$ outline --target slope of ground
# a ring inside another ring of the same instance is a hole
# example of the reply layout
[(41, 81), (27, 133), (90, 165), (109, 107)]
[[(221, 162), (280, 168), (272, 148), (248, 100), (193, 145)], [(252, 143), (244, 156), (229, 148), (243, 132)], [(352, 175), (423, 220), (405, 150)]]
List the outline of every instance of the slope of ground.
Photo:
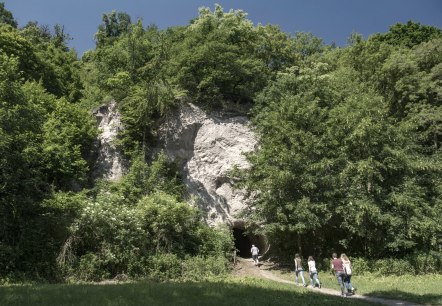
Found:
[[(293, 281), (289, 280), (279, 277), (276, 273), (272, 272), (278, 269), (273, 263), (265, 261), (261, 262), (259, 266), (255, 266), (255, 265), (252, 259), (245, 259), (238, 256), (236, 263), (234, 267), (233, 274), (241, 277), (248, 276), (267, 279), (282, 283), (292, 284), (296, 286), (293, 275)], [(381, 298), (377, 297), (365, 296), (356, 294), (346, 298), (354, 299), (363, 300), (384, 305), (393, 306), (418, 306), (419, 304), (414, 303), (405, 301), (390, 299)], [(341, 295), (340, 291), (335, 290), (327, 288), (314, 288), (309, 285), (308, 289), (319, 293), (337, 296)], [(307, 283), (308, 281), (309, 277), (305, 275)]]

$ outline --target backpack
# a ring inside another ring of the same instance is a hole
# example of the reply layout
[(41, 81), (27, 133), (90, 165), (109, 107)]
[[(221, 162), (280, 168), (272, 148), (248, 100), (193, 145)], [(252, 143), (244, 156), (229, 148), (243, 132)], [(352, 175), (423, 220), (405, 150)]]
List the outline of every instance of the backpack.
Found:
[(346, 275), (352, 275), (351, 263), (349, 262), (344, 262), (343, 265), (344, 271)]
[(300, 258), (295, 258), (295, 269), (299, 271), (299, 270), (303, 270), (302, 266), (302, 262)]

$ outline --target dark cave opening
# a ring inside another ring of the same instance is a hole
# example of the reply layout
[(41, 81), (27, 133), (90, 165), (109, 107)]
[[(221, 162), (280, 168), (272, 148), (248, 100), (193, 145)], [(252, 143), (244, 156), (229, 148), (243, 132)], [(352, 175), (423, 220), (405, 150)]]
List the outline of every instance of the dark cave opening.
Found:
[(240, 221), (234, 224), (232, 228), (235, 246), (237, 250), (237, 256), (244, 258), (251, 258), (251, 248), (253, 243), (259, 250), (259, 255), (260, 257), (266, 254), (270, 247), (267, 239), (262, 235), (258, 235), (247, 233), (245, 229), (244, 222)]
[(233, 233), (235, 245), (235, 247), (237, 250), (237, 256), (244, 258), (252, 258), (250, 250), (252, 246), (252, 243), (248, 235), (245, 234), (245, 230), (240, 228), (233, 228)]

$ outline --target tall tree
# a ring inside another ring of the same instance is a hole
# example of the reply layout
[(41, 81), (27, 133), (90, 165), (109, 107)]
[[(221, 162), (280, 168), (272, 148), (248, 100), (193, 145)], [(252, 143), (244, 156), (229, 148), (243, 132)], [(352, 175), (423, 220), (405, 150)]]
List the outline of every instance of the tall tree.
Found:
[(418, 22), (414, 22), (410, 20), (405, 24), (398, 23), (390, 27), (389, 31), (384, 34), (379, 34), (373, 35), (372, 39), (376, 39), (389, 44), (399, 46), (404, 46), (409, 48), (434, 39), (442, 37), (442, 30), (436, 27), (423, 25)]
[(110, 44), (114, 41), (121, 35), (128, 32), (131, 24), (131, 20), (130, 16), (126, 13), (122, 12), (112, 11), (111, 13), (103, 14), (102, 21), (104, 22), (99, 26), (98, 31), (95, 36), (97, 47), (99, 47), (103, 45)]
[(255, 95), (265, 84), (267, 68), (262, 60), (255, 54), (258, 35), (251, 21), (246, 18), (246, 13), (240, 10), (225, 13), (218, 4), (212, 13), (209, 8), (201, 8), (197, 19), (193, 20), (184, 33), (182, 43), (177, 44), (173, 51), (175, 55), (172, 64), (173, 73), (176, 77), (176, 81), (183, 89), (187, 90), (189, 96), (197, 102), (219, 106), (224, 101), (231, 101), (239, 103), (250, 103)]
[(5, 6), (4, 2), (0, 2), (0, 23), (3, 23), (8, 24), (15, 28), (17, 28), (17, 22), (14, 18), (12, 13), (5, 8)]

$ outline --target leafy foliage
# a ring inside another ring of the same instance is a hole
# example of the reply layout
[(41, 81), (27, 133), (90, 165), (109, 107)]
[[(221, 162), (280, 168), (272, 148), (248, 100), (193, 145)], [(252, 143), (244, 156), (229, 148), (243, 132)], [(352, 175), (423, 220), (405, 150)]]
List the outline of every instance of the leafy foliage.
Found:
[(5, 8), (5, 5), (2, 1), (0, 4), (0, 23), (8, 24), (13, 27), (16, 28), (17, 28), (17, 22), (14, 18), (11, 12), (9, 11)]
[(422, 25), (418, 22), (414, 22), (410, 20), (405, 24), (401, 24), (399, 23), (391, 26), (388, 33), (375, 35), (371, 38), (385, 42), (392, 45), (400, 46), (404, 46), (410, 48), (419, 44), (430, 41), (434, 39), (441, 38), (442, 34), (442, 30), (431, 26)]
[[(121, 182), (100, 184), (95, 191), (91, 190), (75, 204), (68, 205), (58, 213), (68, 212), (73, 205), (77, 206), (76, 215), (70, 214), (69, 229), (57, 260), (63, 277), (91, 281), (100, 280), (122, 274), (133, 276), (147, 276), (154, 279), (189, 278), (189, 274), (181, 274), (181, 263), (183, 259), (189, 260), (189, 265), (193, 259), (186, 259), (191, 256), (200, 256), (200, 260), (209, 265), (206, 271), (211, 269), (210, 264), (213, 260), (213, 273), (224, 273), (227, 268), (225, 256), (233, 248), (231, 234), (227, 231), (220, 231), (210, 228), (202, 221), (199, 211), (185, 202), (181, 201), (180, 182), (175, 180), (176, 173), (171, 170), (162, 154), (150, 166), (139, 160), (133, 164), (128, 173)], [(51, 207), (63, 207), (64, 195), (60, 194), (49, 202)]]
[[(45, 62), (54, 52), (67, 58), (73, 54), (61, 45), (46, 48), (47, 42), (41, 32), (34, 36), (28, 33), (29, 28), (17, 29), (5, 24), (0, 24), (0, 156), (0, 213), (1, 217), (0, 228), (0, 265), (3, 273), (7, 274), (12, 272), (35, 273), (43, 277), (52, 277), (54, 273), (54, 260), (59, 247), (60, 236), (54, 230), (58, 226), (50, 227), (57, 223), (41, 204), (44, 199), (50, 197), (53, 191), (78, 189), (86, 185), (88, 174), (88, 164), (86, 160), (95, 135), (95, 125), (91, 120), (90, 113), (79, 108), (60, 97), (72, 98), (68, 90), (63, 92), (62, 88), (75, 88), (79, 86), (70, 80), (67, 74), (57, 74), (55, 67)], [(35, 38), (41, 37), (42, 41), (31, 41), (31, 36)], [(66, 68), (70, 62), (64, 62)], [(62, 84), (55, 88), (53, 84)], [(52, 36), (47, 36), (50, 41)]]
[(266, 68), (263, 62), (257, 58), (255, 52), (258, 36), (252, 23), (246, 18), (246, 14), (241, 10), (224, 13), (220, 6), (216, 6), (213, 13), (207, 8), (200, 9), (199, 18), (195, 19), (183, 34), (184, 38), (182, 43), (177, 45), (177, 50), (174, 50), (177, 82), (190, 94), (193, 99), (200, 103), (217, 105), (224, 100), (228, 100), (240, 103), (250, 102), (256, 92), (265, 84), (266, 74)]
[[(375, 36), (365, 41), (358, 35), (351, 36), (352, 45), (347, 48), (327, 52), (322, 59), (307, 58), (299, 65), (282, 72), (259, 96), (254, 111), (254, 121), (261, 139), (261, 150), (249, 156), (253, 168), (245, 174), (245, 184), (258, 195), (249, 216), (264, 226), (260, 229), (277, 241), (277, 246), (283, 254), (294, 248), (304, 252), (326, 254), (339, 249), (365, 256), (381, 257), (387, 253), (399, 255), (415, 250), (437, 250), (441, 229), (435, 216), (440, 213), (440, 153), (439, 136), (441, 100), (436, 97), (433, 74), (440, 62), (432, 57), (422, 60), (427, 48), (438, 48), (440, 39), (430, 40), (437, 29), (418, 28), (421, 37), (413, 48), (408, 47), (408, 36), (399, 36), (405, 44), (394, 43), (399, 47), (393, 48)], [(277, 238), (282, 236), (286, 237), (282, 242)]]

